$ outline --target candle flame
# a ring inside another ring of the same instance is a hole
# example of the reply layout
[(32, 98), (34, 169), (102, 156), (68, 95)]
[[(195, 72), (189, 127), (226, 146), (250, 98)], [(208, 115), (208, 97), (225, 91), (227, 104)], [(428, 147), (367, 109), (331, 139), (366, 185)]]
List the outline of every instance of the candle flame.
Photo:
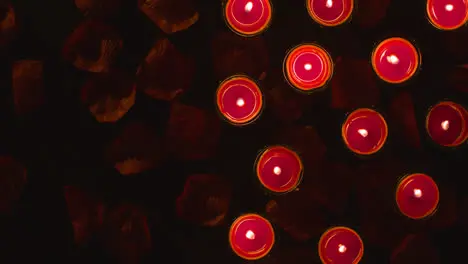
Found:
[(248, 230), (246, 233), (246, 238), (250, 240), (256, 239), (255, 238), (255, 234), (252, 230)]
[(442, 129), (445, 131), (447, 131), (448, 130), (450, 125), (448, 120), (446, 120), (442, 122), (441, 125)]
[(445, 10), (449, 12), (453, 10), (454, 8), (455, 7), (451, 4), (447, 4), (446, 6), (445, 4)]
[(414, 196), (417, 198), (420, 198), (422, 196), (422, 192), (421, 189), (414, 189), (413, 192), (414, 192)]
[(395, 55), (390, 55), (388, 56), (387, 57), (387, 61), (392, 64), (394, 64), (394, 65), (399, 63), (399, 58)]
[(346, 252), (347, 249), (345, 245), (341, 244), (339, 244), (338, 249), (339, 252), (342, 253)]
[(309, 63), (307, 63), (304, 65), (304, 69), (308, 71), (312, 69), (312, 65)]
[(244, 99), (240, 98), (238, 98), (236, 102), (236, 104), (238, 107), (242, 107), (246, 104), (245, 103)]
[(326, 3), (326, 7), (329, 8), (333, 7), (333, 1), (331, 0), (327, 0)]
[(281, 173), (281, 168), (277, 166), (275, 166), (273, 170), (274, 174), (276, 175), (280, 175)]
[(368, 136), (368, 131), (365, 129), (359, 129), (358, 132), (361, 136), (365, 138), (366, 137)]
[(251, 12), (253, 8), (253, 3), (251, 2), (247, 2), (247, 4), (245, 6), (245, 12)]

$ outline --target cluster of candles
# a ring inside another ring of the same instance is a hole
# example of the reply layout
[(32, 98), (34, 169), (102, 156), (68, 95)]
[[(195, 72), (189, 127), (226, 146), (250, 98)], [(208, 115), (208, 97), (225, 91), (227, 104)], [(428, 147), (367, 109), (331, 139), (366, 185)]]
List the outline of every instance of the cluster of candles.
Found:
[[(333, 74), (333, 61), (329, 53), (322, 47), (316, 44), (302, 44), (293, 48), (286, 54), (283, 67), (285, 78), (295, 90), (307, 93), (326, 87)], [(264, 106), (264, 98), (260, 87), (252, 78), (242, 75), (236, 75), (225, 80), (220, 84), (216, 94), (217, 107), (222, 117), (232, 125), (241, 126), (254, 122), (260, 115)], [(255, 170), (258, 181), (265, 189), (273, 193), (282, 194), (295, 190), (301, 182), (304, 168), (299, 155), (287, 146), (270, 146), (260, 153), (255, 164)], [(417, 72), (421, 63), (421, 56), (417, 48), (408, 40), (397, 36), (381, 41), (374, 49), (371, 55), (372, 67), (378, 78), (390, 84), (399, 84), (409, 81)], [(342, 139), (347, 148), (357, 155), (370, 155), (378, 152), (385, 144), (388, 134), (387, 122), (381, 113), (369, 108), (361, 108), (349, 113), (342, 125)], [(233, 251), (240, 257), (249, 260), (256, 260), (268, 255), (275, 243), (275, 233), (272, 224), (265, 218), (257, 214), (247, 214), (239, 217), (232, 223), (229, 235), (229, 241)], [(401, 213), (410, 219), (424, 219), (436, 211), (439, 201), (439, 191), (437, 185), (431, 177), (421, 172), (402, 177), (396, 189), (395, 201)], [(468, 113), (465, 108), (454, 102), (445, 101), (435, 104), (428, 112), (426, 118), (426, 130), (431, 139), (441, 146), (452, 147), (462, 145), (468, 138)], [(243, 36), (253, 36), (261, 33), (270, 26), (272, 15), (272, 6), (269, 0), (228, 0), (224, 12), (226, 23), (234, 32)], [(347, 227), (340, 226), (331, 228), (324, 232), (318, 243), (318, 251), (322, 263), (358, 263), (363, 256), (364, 244), (357, 232)], [(462, 27), (468, 20), (468, 0), (427, 0), (427, 18), (433, 26), (442, 30), (452, 30)], [(354, 9), (354, 0), (306, 0), (306, 6), (309, 14), (315, 22), (327, 27), (343, 24), (350, 19)]]

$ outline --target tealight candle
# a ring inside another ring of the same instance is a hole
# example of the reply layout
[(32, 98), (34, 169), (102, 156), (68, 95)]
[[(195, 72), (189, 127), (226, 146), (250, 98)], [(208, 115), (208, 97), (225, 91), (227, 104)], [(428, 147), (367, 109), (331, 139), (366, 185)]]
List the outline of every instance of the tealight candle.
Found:
[(437, 104), (430, 109), (426, 117), (426, 130), (433, 141), (440, 145), (448, 147), (453, 147), (461, 145), (467, 140), (468, 136), (467, 122), (468, 120), (468, 113), (464, 107), (455, 103), (446, 101)]
[(298, 155), (294, 151), (282, 146), (272, 146), (263, 151), (259, 156), (256, 163), (256, 174), (261, 184), (270, 191), (278, 193), (285, 193), (294, 190), (300, 182), (302, 175), (303, 167), (302, 162)]
[(275, 235), (274, 230), (270, 222), (266, 219), (256, 214), (247, 214), (237, 218), (231, 226), (229, 234), (229, 242), (231, 247), (235, 254), (244, 259), (249, 260), (257, 260), (267, 255), (272, 248), (275, 242)]
[(222, 82), (219, 87), (216, 94), (218, 110), (226, 120), (235, 125), (245, 125), (250, 123), (260, 116), (263, 105), (263, 96), (259, 87), (254, 81), (244, 76), (234, 76)]
[(323, 87), (331, 78), (333, 71), (333, 65), (331, 57), (326, 50), (319, 46), (314, 44), (304, 44), (296, 47), (289, 51), (284, 61), (283, 67), (285, 76), (289, 83), (294, 87), (302, 91), (311, 91), (315, 89)]
[(388, 129), (386, 121), (381, 114), (371, 109), (365, 108), (357, 109), (349, 115), (342, 126), (342, 137), (347, 147), (352, 151), (358, 154), (365, 155), (373, 154), (379, 151), (385, 143), (388, 135)]
[(354, 0), (307, 0), (307, 9), (309, 14), (313, 20), (320, 24), (324, 26), (336, 26), (342, 24), (347, 21), (350, 17), (352, 13), (354, 6)]
[(437, 184), (433, 180), (432, 178), (427, 175), (420, 173), (412, 174), (402, 179), (398, 185), (396, 192), (396, 203), (401, 213), (412, 219), (422, 219), (432, 214), (436, 211), (439, 201), (439, 192)]
[(319, 243), (318, 249), (320, 258), (323, 264), (354, 264), (358, 263), (362, 258), (364, 251), (364, 245), (359, 235), (353, 230), (349, 228), (345, 227), (335, 227), (327, 230), (321, 237)]
[(405, 39), (397, 37), (392, 37), (381, 42), (373, 51), (371, 59), (373, 69), (380, 79), (389, 83), (396, 84), (402, 83), (410, 79), (415, 74), (419, 67), (420, 63), (420, 56), (418, 51), (412, 43)]
[(428, 18), (431, 24), (435, 27), (442, 30), (453, 30), (459, 28), (465, 24), (468, 20), (468, 0), (427, 0), (426, 9)]
[(269, 26), (272, 15), (272, 7), (269, 0), (228, 0), (224, 10), (224, 14), (227, 25), (236, 33), (243, 36), (251, 36), (256, 35), (264, 31)]

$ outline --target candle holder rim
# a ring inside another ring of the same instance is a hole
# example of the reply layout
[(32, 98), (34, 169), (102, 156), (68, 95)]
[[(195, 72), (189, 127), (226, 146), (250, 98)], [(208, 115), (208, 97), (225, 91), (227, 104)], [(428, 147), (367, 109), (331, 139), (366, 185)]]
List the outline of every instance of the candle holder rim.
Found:
[[(320, 26), (325, 28), (329, 28), (342, 26), (350, 22), (352, 19), (353, 14), (355, 11), (357, 4), (355, 0), (349, 0), (353, 3), (351, 3), (351, 7), (349, 13), (340, 22), (334, 23), (323, 22), (324, 20), (319, 18), (315, 15), (313, 14), (311, 5), (310, 4), (312, 0), (305, 0), (305, 6), (308, 14), (311, 19)], [(339, 19), (334, 19), (337, 20)]]
[(271, 24), (273, 19), (274, 9), (272, 1), (268, 0), (264, 0), (268, 2), (270, 12), (269, 17), (267, 22), (258, 32), (252, 33), (245, 33), (241, 32), (233, 27), (230, 22), (229, 23), (226, 14), (226, 10), (229, 3), (234, 1), (236, 0), (226, 0), (221, 3), (222, 5), (222, 10), (223, 16), (225, 23), (231, 31), (240, 36), (249, 38), (261, 35), (268, 29)]
[(330, 262), (327, 262), (325, 258), (322, 255), (322, 253), (321, 246), (325, 237), (326, 236), (331, 232), (335, 231), (336, 230), (345, 230), (352, 233), (353, 235), (357, 237), (360, 243), (361, 249), (358, 256), (357, 257), (353, 262), (352, 264), (356, 264), (360, 262), (364, 254), (364, 244), (362, 239), (358, 233), (353, 229), (346, 226), (332, 226), (334, 227), (330, 227), (324, 231), (320, 237), (318, 244), (319, 249), (318, 251), (320, 260), (324, 263), (326, 264), (330, 264)]
[(468, 25), (468, 3), (467, 6), (467, 12), (463, 21), (464, 22), (462, 22), (456, 26), (451, 27), (447, 28), (442, 27), (436, 23), (430, 15), (430, 11), (429, 3), (435, 0), (426, 0), (425, 9), (426, 12), (425, 13), (426, 21), (430, 22), (428, 24), (430, 25), (437, 30), (441, 31), (442, 32), (449, 31), (453, 31), (461, 28)]

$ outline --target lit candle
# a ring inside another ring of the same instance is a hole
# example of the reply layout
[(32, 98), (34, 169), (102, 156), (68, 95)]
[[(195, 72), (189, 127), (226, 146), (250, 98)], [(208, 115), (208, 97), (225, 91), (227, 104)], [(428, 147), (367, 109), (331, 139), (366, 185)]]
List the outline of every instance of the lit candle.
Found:
[(430, 22), (433, 26), (439, 29), (444, 30), (452, 30), (457, 29), (463, 26), (468, 20), (468, 0), (427, 0), (426, 9), (427, 15)]
[(227, 25), (236, 33), (243, 36), (251, 36), (256, 35), (264, 31), (269, 26), (272, 15), (272, 8), (269, 0), (228, 0), (228, 1), (225, 7), (224, 14)]
[(312, 19), (321, 25), (326, 26), (336, 26), (342, 24), (347, 21), (350, 17), (352, 13), (354, 6), (354, 0), (306, 0), (307, 8), (308, 12)]
[(353, 230), (349, 228), (345, 227), (336, 227), (329, 229), (325, 232), (322, 235), (319, 242), (319, 255), (321, 260), (323, 264), (342, 263), (350, 264), (353, 263), (358, 263), (362, 258), (364, 251), (364, 246), (362, 241), (359, 235)]
[(323, 87), (331, 78), (333, 70), (333, 65), (332, 60), (327, 51), (317, 45), (311, 44), (306, 44), (304, 45), (300, 45), (289, 51), (284, 61), (284, 73), (286, 78), (291, 85), (296, 88), (303, 91), (311, 91), (315, 89)]
[(467, 121), (468, 123), (468, 111), (462, 106), (453, 102), (445, 101), (437, 104), (430, 109), (426, 117), (426, 130), (433, 141), (442, 146), (449, 147), (453, 147), (461, 145), (467, 140), (468, 136)]
[(421, 219), (431, 215), (436, 211), (439, 201), (439, 192), (437, 184), (433, 180), (432, 178), (424, 174), (416, 173), (417, 174), (412, 174), (402, 179), (398, 185), (396, 192), (396, 203), (401, 213), (412, 219)]
[(397, 37), (392, 37), (381, 42), (373, 51), (371, 60), (373, 69), (379, 78), (389, 83), (395, 84), (402, 83), (410, 79), (415, 74), (419, 67), (420, 63), (420, 56), (418, 51), (415, 46), (405, 39)]
[(219, 87), (216, 94), (217, 100), (217, 107), (222, 116), (232, 124), (237, 125), (245, 125), (255, 121), (255, 119), (259, 117), (263, 106), (263, 97), (260, 89), (254, 81), (244, 76), (234, 76), (222, 82)]
[(256, 163), (256, 174), (261, 184), (270, 191), (278, 193), (285, 193), (294, 190), (300, 182), (302, 176), (303, 168), (302, 162), (298, 155), (294, 151), (282, 146), (272, 146), (274, 147), (269, 147), (260, 154)]
[(364, 155), (368, 155), (376, 153), (382, 148), (386, 141), (388, 133), (388, 128), (385, 120), (381, 114), (371, 109), (365, 108), (357, 109), (349, 115), (342, 126), (342, 137), (347, 147), (352, 151), (358, 154)]
[(249, 260), (256, 260), (262, 258), (268, 254), (272, 248), (275, 242), (275, 235), (274, 230), (269, 221), (257, 214), (247, 214), (237, 218), (231, 226), (229, 234), (229, 242), (231, 247), (235, 254), (244, 259)]

